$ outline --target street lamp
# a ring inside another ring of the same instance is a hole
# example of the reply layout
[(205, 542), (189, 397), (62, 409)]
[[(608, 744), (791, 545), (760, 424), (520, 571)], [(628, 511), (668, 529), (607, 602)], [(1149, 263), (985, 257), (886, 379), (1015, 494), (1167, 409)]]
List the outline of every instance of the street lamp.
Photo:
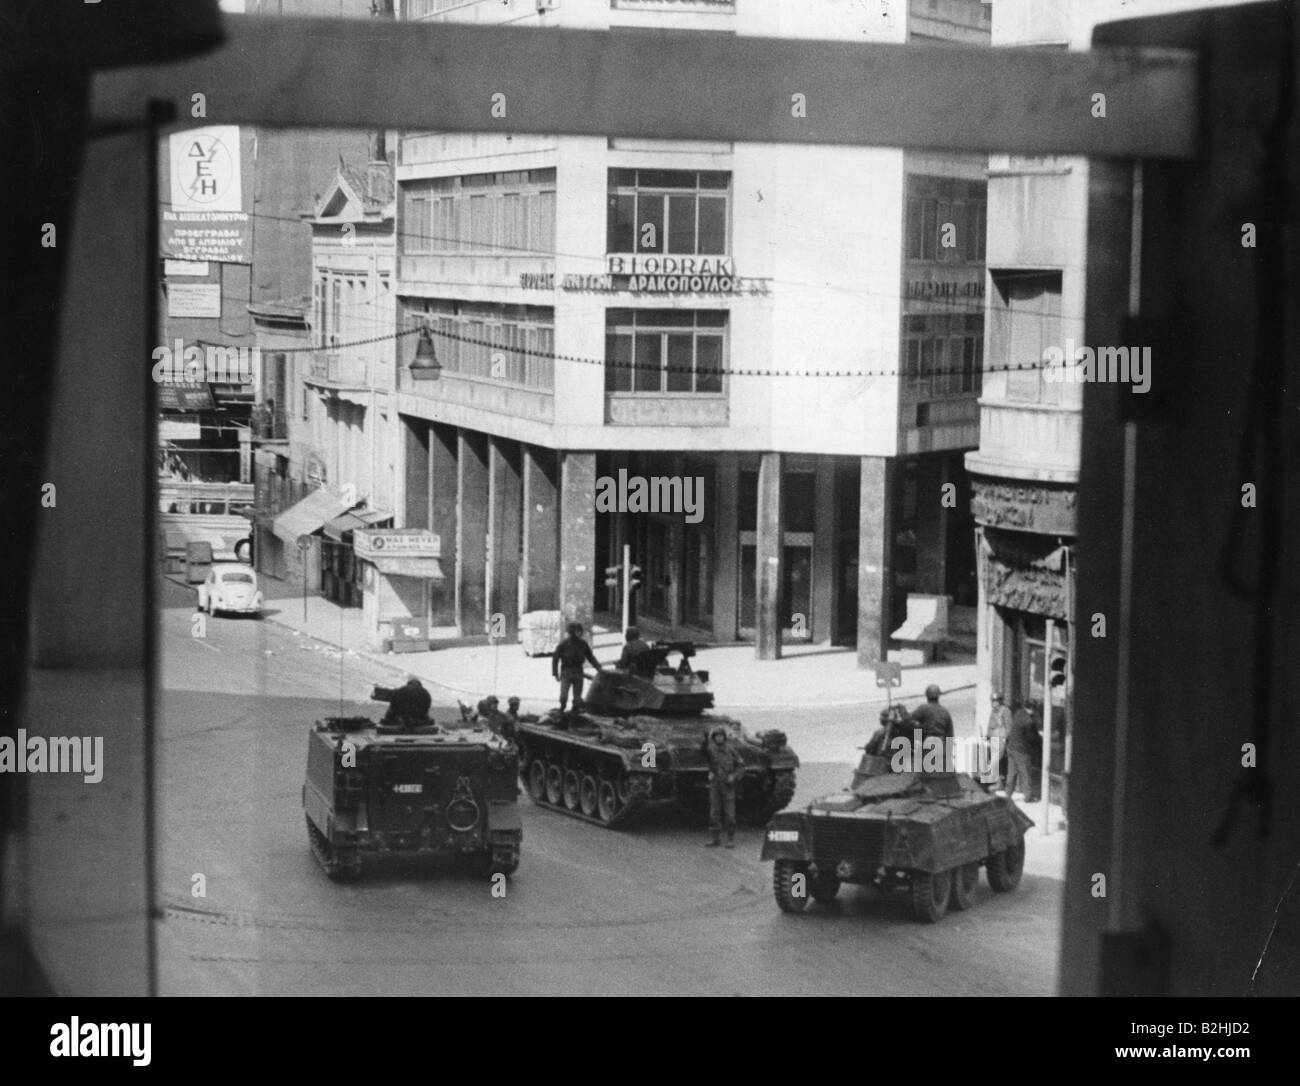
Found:
[(436, 380), (440, 378), (442, 367), (437, 358), (431, 334), (427, 326), (421, 328), (419, 341), (415, 355), (409, 367), (412, 379), (421, 380)]

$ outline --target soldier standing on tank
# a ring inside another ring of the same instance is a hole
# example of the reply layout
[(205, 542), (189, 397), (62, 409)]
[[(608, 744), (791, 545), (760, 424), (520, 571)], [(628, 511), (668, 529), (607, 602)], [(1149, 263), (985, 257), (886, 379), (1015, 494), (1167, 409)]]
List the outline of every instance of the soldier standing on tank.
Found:
[(728, 735), (725, 728), (719, 726), (712, 730), (706, 744), (706, 755), (709, 767), (710, 823), (711, 838), (706, 847), (717, 847), (721, 842), (721, 830), (726, 827), (726, 848), (733, 849), (736, 824), (736, 787), (743, 767), (739, 751)]
[(584, 682), (584, 664), (589, 663), (599, 671), (604, 669), (596, 659), (589, 644), (583, 637), (583, 626), (575, 622), (567, 627), (568, 637), (559, 643), (553, 654), (552, 661), (553, 676), (560, 684), (560, 711), (565, 713), (568, 703), (569, 693), (572, 688), (574, 713), (583, 709), (582, 697)]

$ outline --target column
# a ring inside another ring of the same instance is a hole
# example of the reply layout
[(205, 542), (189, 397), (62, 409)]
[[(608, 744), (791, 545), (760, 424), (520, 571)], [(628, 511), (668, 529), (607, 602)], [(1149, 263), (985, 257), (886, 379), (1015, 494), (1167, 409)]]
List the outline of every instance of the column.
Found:
[(893, 627), (890, 612), (893, 507), (892, 494), (894, 461), (886, 457), (863, 457), (861, 464), (859, 526), (858, 666), (869, 669), (887, 657), (889, 634)]
[(836, 599), (837, 573), (835, 566), (836, 540), (838, 528), (835, 486), (836, 478), (835, 461), (829, 457), (822, 457), (817, 460), (815, 475), (815, 520), (811, 576), (812, 619), (811, 638), (814, 643), (829, 643), (832, 638)]
[(457, 458), (458, 476), (455, 581), (456, 624), (462, 635), (483, 634), (486, 616), (486, 587), (489, 484), (488, 461), (488, 442), (485, 434), (459, 429)]
[(589, 627), (593, 610), (593, 564), (595, 560), (595, 457), (594, 453), (564, 452), (561, 456), (560, 519), (560, 606), (565, 622), (576, 621)]
[(488, 608), (490, 618), (500, 615), (505, 621), (500, 633), (508, 643), (514, 641), (518, 634), (520, 561), (522, 545), (522, 487), (520, 447), (517, 442), (492, 437), (489, 449), (489, 522), (488, 529), (491, 559)]
[(523, 559), (525, 611), (559, 609), (559, 531), (558, 466), (556, 453), (549, 449), (526, 445), (522, 449), (523, 498)]
[(738, 636), (738, 575), (739, 557), (737, 496), (738, 492), (739, 462), (735, 453), (720, 453), (715, 461), (714, 490), (707, 498), (712, 502), (713, 515), (712, 522), (714, 557), (713, 616), (714, 637), (720, 642), (734, 642)]
[(945, 593), (950, 505), (945, 505), (945, 484), (951, 481), (949, 454), (933, 454), (921, 458), (918, 475), (917, 516), (917, 592), (940, 595)]
[(764, 453), (761, 457), (758, 486), (756, 567), (756, 660), (773, 660), (781, 658), (783, 616), (781, 604), (783, 572), (784, 519), (782, 477), (783, 456), (779, 453)]
[(402, 524), (406, 527), (421, 528), (430, 526), (429, 516), (430, 508), (430, 445), (429, 424), (424, 420), (402, 416), (404, 466), (404, 500)]
[(459, 479), (458, 458), (459, 440), (456, 428), (442, 424), (430, 424), (428, 441), (429, 527), (439, 536), (441, 552), (440, 561), (446, 580), (432, 587), (430, 603), (430, 620), (436, 626), (459, 626), (456, 604), (456, 577), (458, 546), (458, 507)]

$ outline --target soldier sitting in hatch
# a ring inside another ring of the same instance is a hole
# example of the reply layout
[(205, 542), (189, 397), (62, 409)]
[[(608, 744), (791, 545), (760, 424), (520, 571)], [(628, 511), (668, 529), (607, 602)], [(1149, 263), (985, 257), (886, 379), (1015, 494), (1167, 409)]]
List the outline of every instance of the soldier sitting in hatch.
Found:
[(645, 670), (644, 661), (638, 665), (638, 660), (650, 651), (650, 646), (640, 638), (639, 628), (635, 626), (629, 626), (626, 631), (625, 636), (626, 641), (617, 665), (618, 669), (629, 670), (644, 677)]
[(376, 685), (372, 693), (372, 699), (388, 702), (388, 709), (381, 723), (392, 726), (399, 726), (407, 730), (430, 724), (429, 711), (433, 700), (418, 678), (411, 677), (403, 686), (396, 688), (384, 688)]

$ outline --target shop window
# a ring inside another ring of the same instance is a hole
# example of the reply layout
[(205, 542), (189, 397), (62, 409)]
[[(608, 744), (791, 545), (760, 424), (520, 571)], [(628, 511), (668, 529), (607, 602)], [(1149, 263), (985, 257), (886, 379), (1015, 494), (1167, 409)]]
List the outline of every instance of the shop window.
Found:
[(606, 391), (654, 394), (720, 394), (723, 390), (728, 314), (724, 311), (617, 309), (607, 312), (606, 359)]
[(700, 171), (612, 169), (608, 176), (607, 251), (611, 253), (704, 255), (721, 255), (727, 252), (727, 229), (731, 179), (730, 172)]

